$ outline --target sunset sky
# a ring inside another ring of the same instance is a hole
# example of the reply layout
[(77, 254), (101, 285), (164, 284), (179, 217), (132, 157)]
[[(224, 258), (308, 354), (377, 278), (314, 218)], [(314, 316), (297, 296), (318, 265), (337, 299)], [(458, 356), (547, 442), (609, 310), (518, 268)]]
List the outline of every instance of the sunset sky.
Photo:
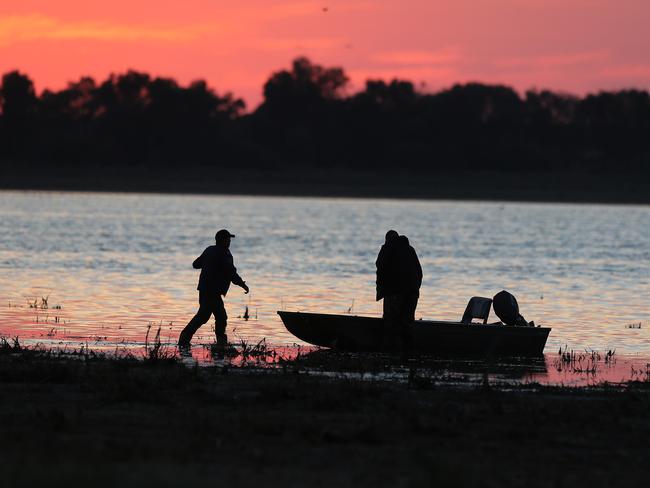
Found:
[(342, 66), (352, 79), (351, 91), (362, 88), (365, 78), (405, 78), (426, 83), (426, 90), (438, 90), (456, 82), (477, 81), (509, 84), (522, 91), (534, 87), (579, 93), (634, 87), (650, 90), (650, 0), (331, 0), (319, 2), (304, 0), (190, 0), (176, 1), (154, 0), (47, 0), (0, 0), (0, 74), (16, 68), (30, 75), (39, 89), (60, 88), (86, 74), (102, 79), (112, 72), (121, 72), (130, 68), (175, 78), (184, 83), (202, 77), (219, 92), (232, 91), (254, 107), (261, 99), (262, 84), (273, 71), (289, 66), (291, 59), (303, 54), (320, 64)]

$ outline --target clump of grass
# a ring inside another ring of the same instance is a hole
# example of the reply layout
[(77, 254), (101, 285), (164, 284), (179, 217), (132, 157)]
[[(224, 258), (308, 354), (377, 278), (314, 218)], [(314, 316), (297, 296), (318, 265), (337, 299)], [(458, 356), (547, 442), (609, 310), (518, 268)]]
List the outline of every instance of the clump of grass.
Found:
[(160, 336), (162, 327), (158, 327), (152, 343), (149, 343), (149, 337), (152, 325), (150, 322), (147, 327), (147, 332), (145, 338), (145, 361), (155, 362), (158, 361), (174, 359), (175, 355), (170, 349), (168, 345), (161, 342)]
[(256, 359), (264, 359), (276, 356), (275, 350), (267, 346), (265, 337), (256, 344), (254, 345), (248, 343), (243, 339), (241, 339), (240, 346), (240, 353), (244, 359), (249, 359), (251, 358)]
[[(40, 309), (45, 310), (49, 308), (48, 302), (49, 298), (49, 294), (45, 297), (41, 297), (40, 301), (40, 303), (38, 299), (34, 299), (34, 302), (28, 301), (29, 307), (35, 309)], [(62, 308), (59, 306), (54, 307), (58, 309)]]
[(265, 337), (256, 343), (251, 343), (240, 337), (239, 342), (232, 344), (227, 344), (213, 343), (204, 347), (208, 348), (213, 357), (222, 358), (227, 358), (233, 360), (238, 360), (243, 363), (252, 362), (263, 364), (275, 363), (280, 359), (276, 350), (268, 346)]
[(650, 383), (650, 363), (646, 363), (645, 369), (641, 368), (635, 368), (633, 364), (631, 367), (631, 378), (636, 381), (641, 381), (645, 383)]
[(586, 350), (582, 352), (571, 350), (565, 345), (564, 349), (560, 348), (558, 355), (558, 360), (555, 361), (554, 366), (558, 372), (567, 371), (574, 373), (585, 373), (595, 375), (597, 371), (598, 364), (603, 361), (605, 365), (613, 365), (616, 361), (615, 356), (616, 350), (609, 350), (603, 355), (597, 351), (591, 350)]
[(226, 344), (214, 342), (203, 346), (205, 349), (209, 350), (210, 354), (213, 358), (223, 359), (224, 358), (231, 358), (238, 357), (239, 353), (235, 346), (230, 343)]
[(19, 339), (16, 335), (16, 337), (9, 339), (5, 337), (0, 337), (0, 353), (14, 353), (23, 351), (25, 349), (19, 344)]

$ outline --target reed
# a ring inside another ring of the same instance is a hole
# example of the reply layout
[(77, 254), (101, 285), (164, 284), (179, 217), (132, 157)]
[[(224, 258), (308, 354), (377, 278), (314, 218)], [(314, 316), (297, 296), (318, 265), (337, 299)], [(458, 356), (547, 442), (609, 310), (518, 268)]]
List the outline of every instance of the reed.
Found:
[(169, 344), (163, 344), (160, 337), (162, 328), (162, 325), (159, 325), (156, 331), (155, 335), (151, 344), (149, 342), (149, 338), (152, 326), (150, 322), (147, 327), (147, 333), (146, 331), (144, 350), (145, 348), (145, 361), (150, 362), (168, 361), (176, 359), (176, 353), (169, 346)]
[(16, 336), (15, 338), (9, 339), (5, 337), (0, 337), (0, 353), (15, 353), (24, 351), (24, 349), (19, 342), (19, 338)]
[(559, 348), (558, 357), (554, 362), (554, 367), (558, 372), (567, 371), (573, 373), (583, 373), (595, 375), (601, 362), (607, 366), (615, 365), (616, 360), (615, 356), (616, 350), (609, 350), (603, 354), (594, 350), (586, 349), (582, 352), (573, 350), (569, 350), (566, 344), (564, 348)]

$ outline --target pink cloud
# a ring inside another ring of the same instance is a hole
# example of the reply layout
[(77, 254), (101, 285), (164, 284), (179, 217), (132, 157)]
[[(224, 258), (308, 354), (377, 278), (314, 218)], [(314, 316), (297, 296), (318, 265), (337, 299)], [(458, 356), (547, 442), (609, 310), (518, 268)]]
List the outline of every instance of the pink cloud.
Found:
[(194, 40), (202, 35), (219, 30), (216, 23), (178, 26), (142, 24), (122, 24), (103, 21), (67, 21), (40, 14), (6, 16), (0, 19), (0, 46), (6, 46), (12, 44), (40, 40), (85, 40), (89, 39), (107, 41), (142, 41), (185, 42)]
[(590, 51), (578, 52), (556, 53), (532, 56), (528, 57), (516, 57), (499, 59), (494, 63), (498, 66), (506, 68), (524, 68), (528, 67), (535, 68), (545, 68), (564, 67), (576, 65), (592, 64), (607, 61), (611, 55), (611, 51), (604, 49)]
[(329, 50), (344, 47), (346, 43), (345, 38), (330, 38), (324, 37), (322, 38), (305, 38), (301, 39), (291, 38), (265, 38), (251, 39), (248, 43), (251, 48), (266, 51), (285, 52), (293, 50), (302, 51), (306, 50), (317, 51)]
[(412, 66), (425, 65), (437, 65), (454, 63), (460, 59), (460, 49), (456, 48), (445, 48), (445, 49), (429, 51), (421, 50), (404, 50), (379, 52), (372, 55), (371, 59), (378, 63), (392, 65), (408, 65)]
[(636, 65), (629, 65), (609, 66), (604, 68), (599, 72), (602, 76), (614, 78), (638, 78), (636, 77), (644, 78), (650, 82), (650, 64), (640, 64)]

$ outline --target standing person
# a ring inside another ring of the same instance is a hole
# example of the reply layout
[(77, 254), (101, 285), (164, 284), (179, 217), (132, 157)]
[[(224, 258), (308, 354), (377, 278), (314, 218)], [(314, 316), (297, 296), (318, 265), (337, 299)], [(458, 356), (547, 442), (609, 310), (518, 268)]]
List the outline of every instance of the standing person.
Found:
[(385, 236), (385, 241), (380, 250), (376, 262), (376, 300), (378, 301), (388, 295), (394, 294), (395, 282), (395, 268), (393, 255), (399, 235), (395, 230), (389, 230)]
[(226, 295), (231, 282), (244, 289), (245, 293), (249, 293), (249, 288), (237, 272), (229, 249), (231, 241), (235, 236), (225, 229), (220, 229), (215, 236), (215, 245), (207, 247), (203, 252), (193, 263), (193, 268), (201, 270), (197, 289), (199, 293), (199, 310), (179, 335), (179, 347), (189, 348), (192, 336), (199, 328), (209, 320), (211, 314), (215, 317), (215, 331), (217, 343), (224, 346), (227, 342), (227, 336), (225, 332), (227, 323), (227, 316), (222, 297)]
[(377, 300), (384, 299), (383, 314), (385, 330), (384, 337), (387, 346), (392, 349), (400, 350), (404, 356), (408, 357), (412, 344), (412, 331), (422, 278), (422, 269), (416, 252), (409, 242), (407, 236), (397, 236), (387, 233), (386, 241), (377, 259)]

